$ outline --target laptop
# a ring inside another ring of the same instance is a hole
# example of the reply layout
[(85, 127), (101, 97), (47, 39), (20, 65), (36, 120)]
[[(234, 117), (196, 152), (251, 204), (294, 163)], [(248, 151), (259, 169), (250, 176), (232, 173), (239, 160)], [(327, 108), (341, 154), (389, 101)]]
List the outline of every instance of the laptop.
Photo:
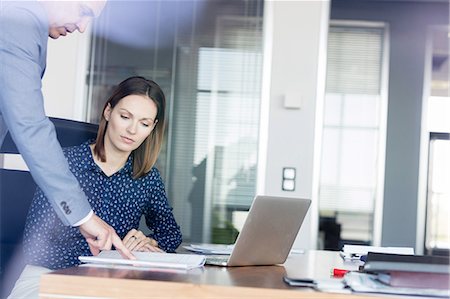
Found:
[(244, 266), (267, 265), (283, 264), (287, 258), (311, 203), (312, 202), (308, 199), (268, 196), (261, 196), (257, 195), (254, 200), (242, 229), (229, 256), (207, 256), (205, 264), (221, 266)]

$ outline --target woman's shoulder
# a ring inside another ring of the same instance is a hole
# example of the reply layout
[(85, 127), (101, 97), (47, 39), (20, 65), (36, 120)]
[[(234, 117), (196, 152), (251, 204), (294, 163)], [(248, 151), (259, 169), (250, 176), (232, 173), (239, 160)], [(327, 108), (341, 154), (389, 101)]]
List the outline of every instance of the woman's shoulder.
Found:
[(82, 162), (91, 158), (91, 152), (90, 147), (91, 141), (86, 141), (79, 145), (72, 146), (63, 148), (63, 152), (65, 156), (69, 163), (69, 164), (73, 163), (74, 165), (81, 164)]
[(151, 170), (141, 177), (139, 179), (135, 180), (137, 184), (146, 187), (154, 188), (153, 187), (163, 186), (163, 180), (160, 172), (156, 167), (152, 167)]
[(162, 199), (166, 197), (161, 195), (165, 193), (165, 185), (162, 177), (160, 171), (156, 167), (152, 167), (152, 169), (142, 177), (137, 180), (137, 187), (145, 191), (153, 200), (158, 199)]
[(161, 175), (159, 170), (155, 167), (155, 166), (151, 168), (150, 171), (145, 174), (145, 175), (140, 178), (147, 181), (160, 180), (161, 180)]

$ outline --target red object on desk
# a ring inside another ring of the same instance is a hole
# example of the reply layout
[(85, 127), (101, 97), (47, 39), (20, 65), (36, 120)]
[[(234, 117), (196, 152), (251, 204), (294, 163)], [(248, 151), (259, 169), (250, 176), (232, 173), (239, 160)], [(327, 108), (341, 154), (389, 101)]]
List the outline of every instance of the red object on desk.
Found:
[(348, 271), (349, 273), (349, 270), (341, 269), (334, 268), (332, 271), (332, 276), (335, 277), (343, 277)]

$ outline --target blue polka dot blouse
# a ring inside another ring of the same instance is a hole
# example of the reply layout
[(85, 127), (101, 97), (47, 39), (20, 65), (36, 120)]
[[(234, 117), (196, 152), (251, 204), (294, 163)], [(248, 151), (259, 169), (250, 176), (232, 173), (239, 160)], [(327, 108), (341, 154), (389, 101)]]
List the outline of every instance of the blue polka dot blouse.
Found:
[[(89, 145), (93, 142), (86, 142), (80, 145), (63, 149), (71, 170), (79, 182), (81, 187), (86, 194), (95, 214), (112, 226), (122, 239), (133, 228), (138, 229), (141, 216), (145, 216), (146, 224), (152, 232), (150, 236), (158, 242), (160, 248), (168, 252), (174, 252), (181, 242), (181, 234), (180, 229), (175, 220), (166, 196), (164, 185), (158, 170), (154, 168), (146, 175), (137, 179), (132, 179), (132, 156), (130, 156), (124, 167), (110, 177), (106, 176), (94, 161)], [(78, 256), (86, 256), (91, 255), (88, 244), (77, 228), (66, 226), (61, 222), (41, 190), (38, 188), (33, 199), (27, 218), (24, 236), (24, 250), (28, 263), (53, 269), (59, 269), (74, 266), (79, 264)]]

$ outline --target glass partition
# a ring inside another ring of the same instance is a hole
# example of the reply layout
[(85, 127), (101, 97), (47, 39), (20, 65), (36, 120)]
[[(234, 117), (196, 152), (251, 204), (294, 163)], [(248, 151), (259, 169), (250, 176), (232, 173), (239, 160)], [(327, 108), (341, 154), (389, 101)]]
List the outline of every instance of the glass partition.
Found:
[(264, 0), (230, 1), (226, 0), (174, 1), (155, 0), (151, 1), (110, 1), (95, 25), (92, 42), (89, 74), (87, 80), (89, 91), (86, 119), (96, 123), (103, 105), (114, 86), (129, 76), (140, 75), (154, 80), (162, 86), (167, 98), (168, 121), (165, 141), (157, 165), (163, 176), (169, 199), (174, 209), (175, 216), (182, 229), (184, 241), (232, 243), (237, 233), (233, 217), (234, 211), (247, 211), (256, 191), (256, 172), (262, 63), (262, 18)]

